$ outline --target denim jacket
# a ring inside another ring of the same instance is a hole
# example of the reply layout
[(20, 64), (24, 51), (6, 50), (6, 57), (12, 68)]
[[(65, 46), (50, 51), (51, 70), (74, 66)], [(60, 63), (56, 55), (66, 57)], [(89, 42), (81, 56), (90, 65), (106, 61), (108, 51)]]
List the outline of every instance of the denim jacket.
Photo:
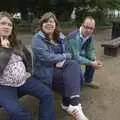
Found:
[(33, 56), (33, 75), (37, 76), (42, 82), (46, 84), (51, 85), (52, 82), (53, 68), (55, 64), (68, 58), (70, 54), (66, 52), (69, 51), (67, 50), (67, 46), (66, 43), (68, 43), (64, 41), (64, 35), (61, 33), (58, 40), (58, 45), (60, 45), (61, 49), (61, 51), (57, 51), (56, 46), (56, 45), (48, 41), (45, 36), (43, 32), (39, 31), (41, 32), (36, 33), (33, 38), (32, 46)]

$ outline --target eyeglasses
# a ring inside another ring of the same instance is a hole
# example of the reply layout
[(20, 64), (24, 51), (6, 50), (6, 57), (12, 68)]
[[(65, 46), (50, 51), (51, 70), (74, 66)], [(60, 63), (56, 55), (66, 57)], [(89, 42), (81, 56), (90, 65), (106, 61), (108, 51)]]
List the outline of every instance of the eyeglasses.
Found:
[(93, 30), (94, 28), (95, 27), (91, 27), (83, 25), (84, 28), (87, 29)]

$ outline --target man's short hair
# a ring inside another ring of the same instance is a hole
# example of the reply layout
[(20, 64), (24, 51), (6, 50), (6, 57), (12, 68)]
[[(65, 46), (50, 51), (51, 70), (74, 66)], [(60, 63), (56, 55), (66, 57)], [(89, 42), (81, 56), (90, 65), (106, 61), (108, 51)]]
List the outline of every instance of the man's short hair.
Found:
[(82, 25), (87, 19), (91, 19), (89, 20), (94, 21), (95, 24), (95, 19), (91, 16), (86, 16), (84, 19)]

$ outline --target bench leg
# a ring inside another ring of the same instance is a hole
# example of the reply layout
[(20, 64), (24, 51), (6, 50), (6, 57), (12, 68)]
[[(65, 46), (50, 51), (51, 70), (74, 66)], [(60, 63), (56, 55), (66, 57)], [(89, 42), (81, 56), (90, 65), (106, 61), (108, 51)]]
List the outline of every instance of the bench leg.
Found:
[(116, 57), (118, 53), (118, 47), (114, 48), (104, 47), (104, 54), (110, 56)]

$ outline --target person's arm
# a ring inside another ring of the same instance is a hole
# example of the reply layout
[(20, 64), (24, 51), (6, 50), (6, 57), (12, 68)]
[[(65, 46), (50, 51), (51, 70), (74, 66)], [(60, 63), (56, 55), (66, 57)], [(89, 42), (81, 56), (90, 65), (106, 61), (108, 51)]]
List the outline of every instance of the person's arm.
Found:
[(25, 46), (21, 40), (17, 40), (18, 44), (17, 48), (18, 46), (19, 48), (19, 49), (23, 51), (24, 55), (23, 56), (23, 61), (25, 64), (27, 72), (30, 72), (31, 74), (32, 70), (32, 57), (30, 52), (26, 46)]
[(33, 45), (32, 46), (33, 54), (35, 54), (35, 56), (39, 57), (40, 61), (48, 62), (53, 64), (56, 63), (57, 63), (64, 60), (68, 57), (68, 54), (67, 53), (61, 54), (56, 54), (53, 52), (51, 52), (48, 46), (40, 37), (36, 36), (33, 38)]
[(91, 40), (87, 49), (87, 56), (91, 61), (92, 59), (91, 66), (92, 66), (96, 69), (99, 69), (103, 67), (103, 64), (101, 60), (97, 60), (96, 57), (95, 43), (95, 42), (91, 37)]
[(80, 47), (79, 43), (80, 44), (78, 40), (71, 38), (70, 38), (66, 41), (68, 41), (68, 47), (70, 54), (71, 52), (72, 58), (73, 59), (75, 60), (80, 64), (90, 65), (92, 61), (92, 60), (89, 59), (85, 57), (80, 55), (80, 49), (79, 45)]
[(25, 47), (27, 46), (23, 45), (23, 51), (25, 55), (26, 58), (27, 68), (26, 68), (28, 72), (32, 73), (32, 57), (30, 51)]
[(95, 46), (95, 42), (91, 37), (91, 40), (87, 49), (86, 55), (87, 53), (87, 58), (91, 60), (96, 60), (96, 53)]

